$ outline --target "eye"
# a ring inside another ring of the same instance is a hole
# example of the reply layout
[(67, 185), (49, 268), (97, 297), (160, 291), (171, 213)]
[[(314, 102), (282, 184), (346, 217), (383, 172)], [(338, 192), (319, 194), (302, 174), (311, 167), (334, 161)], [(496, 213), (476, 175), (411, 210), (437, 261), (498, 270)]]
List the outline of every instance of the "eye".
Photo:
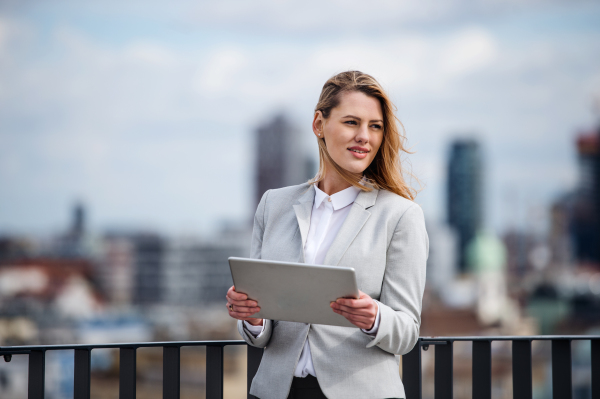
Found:
[(346, 124), (353, 125), (357, 125), (357, 122), (353, 120), (349, 120), (344, 122)]
[(372, 127), (379, 130), (383, 128), (382, 127), (380, 124), (374, 124), (370, 126), (372, 126)]

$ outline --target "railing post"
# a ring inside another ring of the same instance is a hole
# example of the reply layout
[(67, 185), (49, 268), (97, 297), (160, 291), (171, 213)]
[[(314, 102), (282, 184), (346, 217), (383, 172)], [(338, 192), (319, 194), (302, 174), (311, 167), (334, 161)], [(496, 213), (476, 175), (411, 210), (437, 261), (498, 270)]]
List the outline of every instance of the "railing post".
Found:
[(531, 341), (527, 340), (516, 340), (512, 342), (512, 365), (513, 387), (513, 399), (532, 399), (532, 366)]
[(571, 340), (567, 339), (560, 339), (558, 340), (552, 340), (552, 379), (553, 399), (572, 399), (572, 370), (571, 347)]
[(119, 399), (136, 399), (136, 348), (120, 348), (119, 380)]
[(83, 349), (75, 349), (74, 361), (74, 399), (90, 399), (90, 363), (91, 349), (85, 348)]
[(407, 398), (422, 399), (422, 379), (421, 356), (421, 339), (418, 339), (417, 342), (411, 351), (403, 355), (402, 356), (402, 381), (404, 385), (405, 393)]
[(163, 399), (180, 399), (180, 347), (174, 346), (165, 346), (163, 349)]
[(446, 345), (435, 345), (435, 363), (434, 368), (435, 378), (434, 395), (435, 399), (453, 399), (453, 341), (447, 341)]
[(472, 374), (472, 395), (473, 399), (491, 399), (492, 388), (491, 385), (491, 341), (473, 341)]
[(247, 344), (247, 399), (257, 399), (256, 397), (250, 394), (250, 389), (252, 381), (258, 370), (263, 355), (264, 349), (255, 347)]
[(592, 339), (592, 399), (600, 399), (600, 339)]
[(219, 345), (207, 345), (206, 348), (206, 399), (223, 399), (223, 346)]
[(28, 356), (29, 357), (28, 374), (28, 399), (44, 399), (45, 391), (45, 351), (31, 351)]
[(600, 399), (600, 339), (591, 339), (591, 382), (592, 399)]

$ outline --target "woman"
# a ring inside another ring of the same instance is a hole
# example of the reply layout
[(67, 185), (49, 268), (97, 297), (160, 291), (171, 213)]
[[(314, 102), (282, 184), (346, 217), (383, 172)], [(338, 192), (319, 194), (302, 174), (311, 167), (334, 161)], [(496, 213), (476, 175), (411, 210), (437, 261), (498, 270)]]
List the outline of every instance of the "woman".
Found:
[(325, 83), (316, 108), (312, 127), (319, 145), (320, 167), (317, 177), (305, 184), (267, 191), (259, 202), (254, 221), (251, 258), (354, 267), (360, 291), (359, 299), (339, 299), (331, 305), (333, 311), (345, 317), (358, 328), (318, 325), (251, 318), (261, 308), (231, 286), (227, 294), (227, 306), (231, 317), (238, 319), (238, 331), (250, 345), (265, 348), (260, 366), (251, 386), (251, 394), (261, 398), (405, 398), (404, 389), (399, 377), (398, 356), (411, 351), (419, 335), (421, 305), (424, 287), (428, 240), (421, 208), (413, 202), (414, 194), (402, 177), (400, 158), (404, 140), (393, 112), (393, 105), (377, 81), (368, 75), (354, 70), (335, 75)]

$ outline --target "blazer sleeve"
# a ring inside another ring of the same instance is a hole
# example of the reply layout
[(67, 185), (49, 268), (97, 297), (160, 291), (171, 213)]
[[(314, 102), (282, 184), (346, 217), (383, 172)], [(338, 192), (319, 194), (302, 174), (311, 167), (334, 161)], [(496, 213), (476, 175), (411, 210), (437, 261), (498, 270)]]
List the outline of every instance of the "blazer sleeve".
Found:
[(367, 347), (377, 346), (385, 351), (399, 355), (407, 353), (414, 347), (419, 336), (421, 318), (422, 300), (424, 290), (426, 273), (426, 264), (429, 248), (429, 241), (425, 226), (424, 215), (419, 205), (413, 204), (403, 213), (396, 226), (386, 254), (386, 267), (379, 301), (381, 316), (379, 328), (377, 333)]
[[(261, 253), (265, 222), (265, 213), (267, 198), (269, 193), (268, 189), (263, 195), (255, 213), (251, 245), (250, 258), (257, 259), (261, 259)], [(258, 337), (254, 337), (245, 327), (243, 321), (238, 320), (237, 324), (238, 330), (242, 338), (250, 345), (263, 348), (266, 346), (271, 336), (273, 324), (271, 320), (264, 319), (264, 323), (265, 327), (262, 333)]]

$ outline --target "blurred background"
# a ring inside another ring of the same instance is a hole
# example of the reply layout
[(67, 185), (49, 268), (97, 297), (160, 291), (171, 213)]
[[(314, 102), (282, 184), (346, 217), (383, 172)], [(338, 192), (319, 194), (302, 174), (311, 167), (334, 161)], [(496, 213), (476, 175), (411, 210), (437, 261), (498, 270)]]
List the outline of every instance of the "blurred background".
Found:
[[(248, 255), (252, 218), (259, 198), (266, 189), (302, 183), (315, 175), (318, 165), (317, 146), (310, 126), (322, 83), (340, 71), (355, 69), (371, 74), (383, 84), (395, 102), (413, 154), (405, 156), (405, 168), (418, 178), (422, 189), (417, 198), (426, 216), (430, 245), (421, 335), (479, 335), (600, 334), (600, 3), (589, 1), (370, 1), (129, 1), (2, 1), (0, 5), (0, 345), (118, 342), (160, 340), (240, 339), (223, 305), (231, 279), (226, 257)], [(118, 396), (118, 353), (110, 350), (92, 351), (93, 398)], [(72, 351), (47, 354), (47, 398), (72, 398)], [(138, 397), (159, 397), (162, 378), (161, 350), (138, 350)], [(182, 398), (204, 396), (204, 350), (182, 349)], [(27, 390), (27, 357), (15, 355), (11, 363), (0, 362), (0, 397), (25, 398)], [(510, 344), (493, 343), (493, 398), (512, 398)], [(245, 348), (226, 348), (225, 397), (245, 397)], [(550, 343), (537, 342), (533, 347), (534, 398), (550, 398)], [(455, 343), (455, 398), (471, 398), (471, 344)], [(575, 398), (591, 398), (589, 345), (573, 343)], [(432, 397), (433, 351), (423, 352), (424, 397)]]

